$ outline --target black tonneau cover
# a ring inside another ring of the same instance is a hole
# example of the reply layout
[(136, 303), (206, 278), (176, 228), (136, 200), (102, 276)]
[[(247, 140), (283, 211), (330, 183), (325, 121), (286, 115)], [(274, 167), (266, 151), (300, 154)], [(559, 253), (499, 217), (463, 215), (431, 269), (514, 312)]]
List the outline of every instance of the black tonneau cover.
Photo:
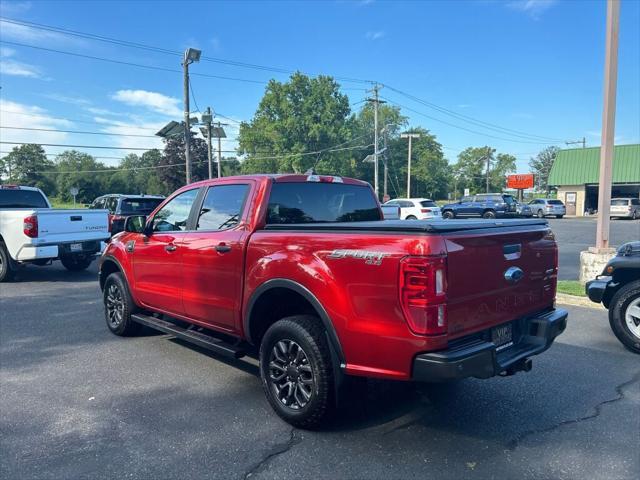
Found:
[(503, 219), (489, 220), (483, 219), (465, 220), (446, 219), (448, 220), (387, 220), (360, 222), (339, 222), (317, 223), (285, 224), (270, 224), (265, 226), (265, 230), (328, 231), (370, 231), (416, 233), (435, 233), (456, 232), (470, 230), (493, 229), (508, 227), (517, 227), (521, 228), (547, 226), (548, 222), (544, 219)]

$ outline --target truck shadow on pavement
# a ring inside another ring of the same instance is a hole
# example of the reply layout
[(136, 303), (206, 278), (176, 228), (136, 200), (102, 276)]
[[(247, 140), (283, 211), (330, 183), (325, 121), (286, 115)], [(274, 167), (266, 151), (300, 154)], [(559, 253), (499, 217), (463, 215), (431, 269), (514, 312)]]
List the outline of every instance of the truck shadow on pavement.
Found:
[(69, 271), (62, 267), (59, 262), (54, 262), (54, 264), (46, 266), (24, 265), (20, 266), (16, 274), (16, 279), (12, 282), (16, 283), (25, 282), (59, 282), (78, 283), (97, 282), (97, 271), (95, 265), (95, 261), (87, 270), (75, 272)]

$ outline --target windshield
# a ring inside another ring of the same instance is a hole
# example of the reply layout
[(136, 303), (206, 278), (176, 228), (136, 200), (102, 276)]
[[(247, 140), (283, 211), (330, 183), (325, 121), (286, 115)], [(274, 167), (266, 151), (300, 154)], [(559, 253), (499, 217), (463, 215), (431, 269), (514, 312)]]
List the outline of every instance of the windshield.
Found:
[(45, 197), (38, 191), (33, 190), (11, 189), (0, 189), (0, 208), (48, 208), (48, 207)]
[(316, 182), (294, 183), (283, 182), (273, 184), (268, 206), (267, 224), (291, 224), (300, 223), (369, 221), (382, 220), (378, 204), (370, 188), (366, 186)]
[(611, 205), (614, 206), (627, 206), (629, 202), (628, 201), (627, 199), (616, 199), (611, 201)]
[(130, 199), (123, 199), (121, 203), (121, 214), (148, 214), (152, 212), (163, 200), (162, 198), (132, 198)]

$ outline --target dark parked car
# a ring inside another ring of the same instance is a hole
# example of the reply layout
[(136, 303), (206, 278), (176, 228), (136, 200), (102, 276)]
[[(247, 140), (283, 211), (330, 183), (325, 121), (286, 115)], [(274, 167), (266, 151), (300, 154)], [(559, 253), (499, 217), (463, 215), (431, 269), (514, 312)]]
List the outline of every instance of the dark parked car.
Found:
[(618, 339), (632, 352), (640, 353), (640, 241), (625, 243), (617, 250), (617, 255), (608, 262), (600, 276), (586, 284), (586, 291), (590, 299), (597, 303), (602, 303), (609, 311), (609, 319), (611, 328)]
[(487, 218), (508, 217), (512, 217), (516, 216), (516, 207), (517, 203), (515, 199), (512, 195), (494, 193), (492, 194), (478, 194), (464, 197), (456, 203), (448, 204), (442, 207), (442, 217), (450, 219), (460, 217), (460, 218), (477, 217)]
[(557, 199), (550, 199), (540, 198), (530, 201), (529, 205), (534, 215), (540, 218), (547, 216), (556, 216), (556, 218), (562, 218), (566, 213), (566, 208), (562, 201)]
[(134, 215), (149, 215), (162, 201), (166, 197), (151, 195), (135, 195), (109, 194), (96, 198), (89, 208), (94, 209), (105, 209), (109, 210), (109, 232), (113, 235), (124, 230), (124, 224), (126, 217)]

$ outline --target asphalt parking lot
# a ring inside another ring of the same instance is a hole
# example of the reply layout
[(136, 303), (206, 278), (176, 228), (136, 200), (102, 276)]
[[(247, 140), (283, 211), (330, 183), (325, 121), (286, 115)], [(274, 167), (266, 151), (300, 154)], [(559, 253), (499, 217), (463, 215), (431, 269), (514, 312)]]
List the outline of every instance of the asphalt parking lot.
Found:
[(51, 478), (332, 478), (552, 478), (629, 479), (640, 476), (640, 458), (637, 447), (640, 428), (640, 361), (618, 343), (609, 329), (605, 311), (571, 306), (568, 329), (548, 352), (534, 359), (533, 371), (512, 377), (434, 385), (370, 382), (366, 394), (322, 431), (311, 432), (292, 429), (272, 412), (262, 392), (255, 362), (228, 362), (154, 332), (126, 340), (109, 334), (104, 323), (95, 265), (87, 273), (69, 274), (59, 264), (46, 268), (28, 267), (19, 282), (0, 285), (0, 479)]
[[(555, 234), (559, 248), (559, 280), (577, 280), (579, 273), (579, 262), (580, 252), (595, 244), (596, 232), (596, 218), (566, 218), (560, 219), (548, 219), (549, 223)], [(617, 247), (623, 243), (634, 240), (640, 240), (640, 221), (612, 219), (610, 225), (610, 244)]]

